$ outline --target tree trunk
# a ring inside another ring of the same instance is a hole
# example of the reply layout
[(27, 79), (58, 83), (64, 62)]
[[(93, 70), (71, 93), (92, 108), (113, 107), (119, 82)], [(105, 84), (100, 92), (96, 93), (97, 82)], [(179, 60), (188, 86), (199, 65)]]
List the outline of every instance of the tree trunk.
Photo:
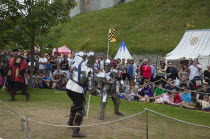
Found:
[(35, 42), (35, 38), (33, 35), (31, 38), (31, 46), (30, 51), (31, 59), (30, 57), (31, 61), (30, 74), (29, 79), (29, 83), (28, 88), (31, 89), (32, 87), (33, 72), (34, 70), (34, 56), (35, 52), (34, 48)]

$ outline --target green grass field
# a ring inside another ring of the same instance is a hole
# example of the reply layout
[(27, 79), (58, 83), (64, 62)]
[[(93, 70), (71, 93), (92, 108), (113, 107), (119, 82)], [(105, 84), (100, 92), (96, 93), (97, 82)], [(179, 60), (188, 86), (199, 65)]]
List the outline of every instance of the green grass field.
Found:
[[(9, 95), (4, 91), (0, 90), (0, 100), (1, 100), (21, 114), (34, 120), (47, 123), (54, 124), (65, 125), (68, 119), (69, 109), (71, 101), (66, 94), (67, 93), (56, 90), (42, 89), (44, 90), (34, 89), (29, 91), (31, 94), (31, 101), (27, 103), (25, 100), (25, 96), (21, 95), (17, 95), (16, 97), (18, 101), (14, 102), (7, 102)], [(99, 138), (112, 139), (118, 138), (133, 139), (146, 138), (145, 125), (145, 114), (143, 114), (126, 120), (106, 125), (94, 127), (87, 127), (81, 128), (81, 132), (87, 134), (89, 139), (95, 139)], [(210, 129), (201, 128), (189, 125), (165, 118), (156, 114), (148, 112), (149, 122), (149, 138), (186, 138), (206, 138), (210, 138)], [(120, 109), (125, 115), (125, 117), (135, 114), (144, 110), (144, 108), (148, 108), (166, 115), (189, 122), (203, 125), (210, 126), (210, 113), (192, 110), (183, 109), (165, 105), (160, 105), (151, 103), (147, 104), (138, 102), (134, 102), (122, 100), (120, 105)], [(20, 126), (20, 118), (0, 103), (0, 137), (4, 139), (19, 139), (23, 138), (23, 133), (19, 132)], [(71, 138), (72, 131), (68, 128), (46, 126), (28, 122), (31, 129), (32, 138), (41, 139), (66, 139)], [(100, 97), (91, 96), (91, 100), (89, 116), (84, 118), (83, 125), (95, 124), (103, 121), (98, 120), (99, 116), (99, 111)], [(107, 105), (106, 113), (104, 122), (110, 121), (123, 118), (113, 114), (113, 103), (110, 98)]]
[(122, 40), (124, 40), (131, 54), (152, 54), (150, 53), (159, 54), (166, 54), (175, 48), (178, 44), (186, 29), (187, 23), (195, 26), (187, 29), (210, 29), (210, 0), (139, 0), (133, 0), (135, 1), (116, 6), (112, 8), (104, 9), (79, 15), (74, 17), (68, 22), (57, 26), (53, 28), (50, 35), (45, 40), (50, 40), (55, 42), (56, 47), (66, 45), (74, 51), (85, 50), (92, 50), (96, 52), (102, 52), (106, 53), (107, 45), (108, 29), (112, 27), (116, 29), (117, 41), (118, 42), (110, 44), (110, 55), (115, 55)]

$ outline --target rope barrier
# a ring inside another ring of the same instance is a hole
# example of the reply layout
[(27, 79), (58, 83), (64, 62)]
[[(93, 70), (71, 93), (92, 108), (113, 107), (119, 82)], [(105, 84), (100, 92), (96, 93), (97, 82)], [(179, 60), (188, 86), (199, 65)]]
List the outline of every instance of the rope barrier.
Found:
[(201, 125), (188, 122), (181, 120), (168, 116), (165, 115), (155, 111), (149, 109), (145, 109), (146, 111), (150, 111), (151, 112), (162, 116), (173, 120), (181, 122), (187, 124), (196, 126), (210, 129), (210, 127)]
[(62, 125), (50, 124), (46, 123), (33, 120), (29, 118), (27, 118), (21, 115), (14, 110), (3, 102), (3, 101), (0, 100), (1, 103), (3, 104), (13, 112), (17, 114), (17, 115), (21, 117), (21, 123), (23, 119), (23, 121), (29, 121), (35, 123), (49, 126), (60, 127), (90, 127), (104, 125), (120, 121), (128, 119), (144, 113), (146, 112), (144, 111), (140, 112), (136, 114), (126, 117), (111, 121), (101, 123), (89, 125), (72, 126), (66, 125)]

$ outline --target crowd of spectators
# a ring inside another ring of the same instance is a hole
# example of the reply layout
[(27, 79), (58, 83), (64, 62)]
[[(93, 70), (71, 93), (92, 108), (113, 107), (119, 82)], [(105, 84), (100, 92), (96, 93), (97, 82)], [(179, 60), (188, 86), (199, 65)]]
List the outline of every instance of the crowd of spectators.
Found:
[[(112, 57), (109, 57), (115, 70), (116, 68), (119, 72), (119, 77), (117, 77), (117, 86), (116, 91), (120, 93), (119, 97), (123, 98), (129, 101), (152, 102), (159, 104), (164, 104), (191, 109), (199, 109), (203, 110), (210, 111), (210, 91), (209, 87), (210, 79), (210, 65), (206, 65), (208, 70), (203, 71), (202, 67), (199, 63), (198, 59), (191, 59), (191, 58), (187, 61), (183, 62), (180, 69), (173, 65), (172, 61), (165, 62), (162, 58), (157, 65), (151, 65), (147, 59), (140, 59), (138, 63), (139, 64), (135, 64), (133, 59), (112, 59)], [(73, 59), (67, 55), (61, 56), (57, 50), (52, 55), (46, 54), (38, 55), (40, 54), (35, 54), (35, 65), (33, 71), (33, 88), (46, 88), (64, 90), (67, 82), (70, 76), (71, 67), (73, 63)], [(11, 55), (11, 51), (3, 51), (1, 58), (1, 63), (5, 63), (0, 65), (0, 86), (3, 87), (3, 81), (5, 76), (4, 67)], [(105, 60), (104, 55), (97, 55), (96, 60), (94, 65), (94, 69), (97, 73), (103, 70)], [(30, 55), (28, 54), (24, 55), (24, 53), (20, 51), (20, 55), (25, 57), (29, 67), (28, 74), (31, 64)]]

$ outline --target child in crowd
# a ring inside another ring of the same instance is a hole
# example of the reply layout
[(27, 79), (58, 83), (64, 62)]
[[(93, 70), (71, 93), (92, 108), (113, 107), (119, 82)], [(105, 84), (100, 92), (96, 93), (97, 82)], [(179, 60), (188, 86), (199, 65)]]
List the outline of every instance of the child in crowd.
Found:
[(54, 77), (53, 81), (52, 79), (52, 89), (56, 89), (57, 87), (58, 82), (60, 81), (60, 77), (59, 74), (56, 74)]
[(172, 102), (175, 102), (173, 103), (178, 104), (182, 102), (182, 100), (179, 92), (175, 90), (170, 91), (172, 92), (172, 96), (173, 100)]
[(58, 89), (63, 91), (66, 90), (67, 79), (66, 78), (64, 75), (61, 75), (61, 78), (58, 84), (57, 85)]
[(143, 87), (139, 89), (138, 96), (140, 102), (147, 102), (147, 103), (151, 101), (149, 100), (154, 100), (152, 89), (150, 85), (146, 82), (143, 82)]
[(32, 84), (34, 85), (31, 85), (35, 88), (39, 88), (39, 81), (37, 81), (41, 78), (38, 74), (38, 72), (35, 72), (33, 76), (33, 79)]
[(51, 88), (51, 78), (50, 78), (48, 73), (45, 73), (43, 77), (42, 78), (43, 84), (45, 88)]
[(155, 89), (154, 93), (154, 97), (155, 99), (161, 97), (163, 96), (161, 95), (167, 91), (164, 89), (162, 84), (160, 83), (156, 89)]
[(202, 106), (202, 110), (206, 111), (210, 111), (210, 107), (209, 96), (208, 95), (204, 95), (203, 98), (203, 100), (200, 100), (200, 102)]
[(172, 96), (170, 92), (168, 91), (166, 91), (166, 92), (162, 94), (159, 98), (155, 99), (154, 103), (159, 104), (165, 104), (174, 105), (176, 104), (172, 102)]
[(135, 82), (134, 84), (132, 81), (130, 89), (130, 93), (126, 94), (125, 95), (125, 99), (129, 101), (138, 100), (138, 86), (135, 86)]

